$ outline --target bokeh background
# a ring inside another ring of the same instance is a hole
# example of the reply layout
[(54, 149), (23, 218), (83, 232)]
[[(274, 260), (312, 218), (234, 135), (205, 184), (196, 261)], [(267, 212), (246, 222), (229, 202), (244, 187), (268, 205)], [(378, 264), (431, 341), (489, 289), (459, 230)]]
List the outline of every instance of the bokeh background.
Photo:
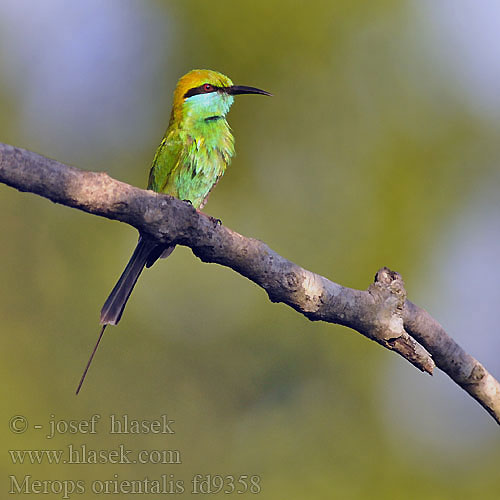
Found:
[[(236, 137), (237, 156), (205, 210), (242, 234), (258, 238), (286, 257), (343, 285), (365, 289), (380, 266), (387, 265), (403, 274), (411, 300), (430, 311), (462, 346), (500, 378), (500, 339), (498, 321), (500, 266), (500, 8), (497, 1), (435, 0), (319, 1), (130, 1), (1, 0), (0, 7), (0, 140), (88, 170), (104, 171), (121, 180), (144, 188), (151, 159), (167, 125), (175, 80), (192, 68), (212, 68), (229, 75), (237, 83), (261, 87), (274, 93), (274, 98), (240, 96), (228, 116)], [(91, 480), (159, 478), (164, 473), (185, 481), (187, 499), (193, 474), (260, 475), (263, 499), (341, 498), (500, 498), (500, 439), (498, 427), (485, 411), (441, 372), (426, 377), (406, 362), (346, 328), (310, 322), (283, 305), (271, 304), (262, 290), (229, 269), (202, 263), (183, 247), (142, 276), (118, 328), (109, 328), (79, 398), (73, 393), (98, 332), (99, 309), (131, 254), (137, 235), (130, 227), (69, 209), (1, 185), (0, 190), (0, 303), (2, 403), (1, 439), (6, 449), (59, 449), (84, 443), (91, 449), (180, 449), (182, 465), (13, 464), (5, 451), (2, 455), (3, 495), (11, 488), (7, 477), (86, 480), (87, 492), (71, 498), (96, 498), (89, 490)], [(89, 419), (95, 412), (102, 416), (98, 435), (64, 435), (48, 440), (42, 430), (13, 435), (6, 424), (12, 415), (22, 415), (47, 430), (48, 420)], [(110, 413), (148, 420), (166, 414), (175, 421), (175, 435), (113, 436), (106, 432)]]

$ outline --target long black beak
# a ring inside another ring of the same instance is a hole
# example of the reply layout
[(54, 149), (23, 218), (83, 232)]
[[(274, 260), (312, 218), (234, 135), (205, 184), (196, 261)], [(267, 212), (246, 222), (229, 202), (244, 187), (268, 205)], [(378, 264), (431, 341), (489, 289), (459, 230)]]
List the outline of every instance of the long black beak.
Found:
[(256, 88), (247, 86), (233, 85), (234, 86), (224, 87), (224, 91), (230, 95), (249, 94), (257, 94), (269, 96), (272, 96), (272, 94), (266, 91)]

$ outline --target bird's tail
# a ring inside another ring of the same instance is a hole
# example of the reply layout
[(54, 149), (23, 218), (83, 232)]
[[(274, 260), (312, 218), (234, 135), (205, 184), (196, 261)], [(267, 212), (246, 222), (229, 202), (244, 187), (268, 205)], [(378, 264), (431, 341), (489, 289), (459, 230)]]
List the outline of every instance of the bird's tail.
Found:
[(150, 267), (159, 258), (166, 258), (173, 250), (176, 246), (168, 247), (164, 247), (152, 241), (144, 239), (140, 237), (139, 241), (127, 265), (115, 286), (106, 300), (101, 310), (100, 321), (102, 327), (97, 341), (83, 373), (76, 391), (77, 395), (79, 392), (106, 328), (108, 324), (116, 325), (120, 320), (129, 297), (141, 273), (145, 266)]
[(145, 239), (141, 237), (127, 265), (113, 289), (102, 307), (100, 317), (100, 323), (104, 325), (116, 325), (120, 320), (129, 297), (143, 269), (150, 259), (150, 256), (156, 249), (159, 245), (153, 241)]

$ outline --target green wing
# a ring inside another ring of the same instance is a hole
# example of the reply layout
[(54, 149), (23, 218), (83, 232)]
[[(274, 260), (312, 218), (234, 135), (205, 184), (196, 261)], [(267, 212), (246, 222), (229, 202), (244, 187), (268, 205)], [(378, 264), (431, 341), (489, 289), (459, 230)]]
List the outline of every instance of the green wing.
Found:
[(184, 151), (184, 142), (177, 131), (168, 131), (160, 144), (155, 154), (149, 176), (148, 188), (154, 191), (172, 195), (177, 197), (178, 193), (176, 191), (175, 186), (172, 180), (176, 172), (180, 168), (183, 161)]

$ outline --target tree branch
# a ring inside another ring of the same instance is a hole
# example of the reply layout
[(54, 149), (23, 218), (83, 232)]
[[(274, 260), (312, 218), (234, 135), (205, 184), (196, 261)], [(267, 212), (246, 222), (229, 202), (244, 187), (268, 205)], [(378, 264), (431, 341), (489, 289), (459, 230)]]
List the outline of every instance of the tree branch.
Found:
[(227, 266), (261, 286), (267, 293), (272, 302), (283, 302), (313, 321), (320, 320), (350, 327), (388, 349), (398, 353), (419, 369), (432, 375), (435, 364), (483, 406), (500, 425), (500, 384), (479, 362), (463, 350), (426, 311), (407, 300), (403, 281), (398, 273), (383, 268), (377, 272), (374, 283), (365, 291), (344, 287), (299, 266), (277, 254), (261, 241), (243, 236), (226, 227), (215, 224), (210, 217), (198, 212), (189, 204), (169, 196), (139, 189), (111, 178), (107, 174), (83, 171), (29, 151), (0, 143), (0, 181), (21, 191), (28, 191), (47, 198), (55, 202), (134, 226), (142, 234), (164, 244), (187, 245), (201, 260)]

